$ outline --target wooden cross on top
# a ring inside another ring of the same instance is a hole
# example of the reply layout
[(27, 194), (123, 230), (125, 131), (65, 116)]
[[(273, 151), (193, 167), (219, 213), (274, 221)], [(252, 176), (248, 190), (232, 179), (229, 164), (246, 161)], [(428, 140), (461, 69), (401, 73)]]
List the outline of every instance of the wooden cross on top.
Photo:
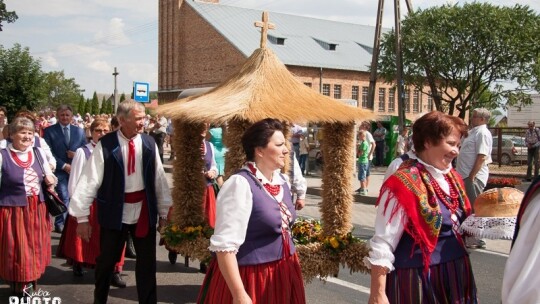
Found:
[(262, 48), (266, 48), (267, 34), (268, 29), (275, 29), (275, 25), (269, 22), (268, 21), (268, 13), (269, 12), (265, 11), (262, 14), (262, 22), (258, 21), (253, 24), (257, 27), (261, 27), (261, 38), (260, 47)]

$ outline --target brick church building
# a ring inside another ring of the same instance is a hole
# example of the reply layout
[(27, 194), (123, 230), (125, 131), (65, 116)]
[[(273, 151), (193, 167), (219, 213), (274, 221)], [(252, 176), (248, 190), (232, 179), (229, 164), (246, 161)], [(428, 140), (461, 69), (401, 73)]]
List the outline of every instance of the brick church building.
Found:
[[(191, 0), (159, 0), (159, 88), (158, 95), (161, 103), (176, 100), (179, 94), (186, 89), (210, 87), (216, 86), (237, 70), (260, 44), (261, 29), (254, 26), (254, 22), (261, 20), (262, 11), (221, 5), (218, 0), (197, 1)], [(269, 12), (270, 22), (275, 25), (275, 29), (269, 30), (267, 36), (267, 44), (299, 81), (325, 95), (338, 99), (353, 99), (358, 101), (358, 106), (371, 109), (378, 115), (397, 115), (396, 91), (392, 84), (378, 82), (376, 87), (374, 105), (368, 105), (369, 69), (371, 61), (375, 27)], [(416, 90), (405, 90), (405, 111), (408, 119), (414, 120), (418, 116), (435, 108), (432, 99)]]

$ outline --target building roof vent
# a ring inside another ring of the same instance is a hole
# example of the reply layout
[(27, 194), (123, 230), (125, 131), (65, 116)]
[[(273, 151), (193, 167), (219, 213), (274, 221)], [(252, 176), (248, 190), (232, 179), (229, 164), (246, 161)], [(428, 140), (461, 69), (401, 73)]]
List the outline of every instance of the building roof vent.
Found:
[(325, 41), (315, 38), (312, 37), (318, 44), (326, 50), (335, 51), (336, 51), (337, 46), (338, 44), (333, 42), (329, 42)]

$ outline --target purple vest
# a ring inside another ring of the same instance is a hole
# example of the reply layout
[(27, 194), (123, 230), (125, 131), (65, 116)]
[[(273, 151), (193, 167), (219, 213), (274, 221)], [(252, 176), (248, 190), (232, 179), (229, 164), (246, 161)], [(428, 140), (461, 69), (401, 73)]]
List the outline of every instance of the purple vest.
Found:
[[(467, 252), (463, 245), (457, 239), (452, 228), (452, 223), (450, 211), (444, 205), (439, 202), (439, 206), (442, 213), (442, 223), (436, 246), (431, 256), (430, 265), (436, 265), (457, 259), (467, 255)], [(415, 246), (413, 238), (408, 233), (404, 232), (394, 252), (395, 259), (394, 266), (397, 268), (416, 268), (423, 267), (422, 253), (419, 247)], [(465, 217), (463, 214), (458, 218), (460, 223), (464, 221)]]
[(85, 153), (85, 157), (87, 161), (88, 160), (91, 154), (91, 152), (87, 146), (85, 145), (80, 148), (82, 148), (84, 153)]
[[(244, 242), (240, 247), (236, 256), (239, 266), (254, 265), (280, 260), (283, 256), (282, 223), (280, 208), (277, 201), (264, 190), (262, 186), (251, 173), (245, 170), (241, 170), (237, 174), (246, 178), (250, 186), (253, 197), (252, 209), (247, 228), (246, 238)], [(292, 204), (289, 186), (285, 183), (283, 187), (284, 192), (283, 201), (287, 206), (292, 214), (293, 218), (289, 226), (290, 228), (296, 217), (296, 212)], [(296, 252), (292, 238), (289, 236), (290, 251), (291, 255)]]
[[(204, 156), (204, 166), (205, 171), (211, 170), (210, 169), (212, 165), (213, 155), (213, 153), (210, 144), (208, 141), (204, 140), (205, 147), (206, 149), (206, 153)], [(206, 179), (207, 185), (211, 184), (212, 182), (212, 180)]]
[[(24, 169), (20, 167), (12, 160), (8, 149), (2, 149), (0, 152), (2, 156), (2, 175), (0, 187), (0, 206), (27, 206), (27, 197), (25, 187), (23, 182), (24, 178)], [(43, 179), (43, 172), (38, 162), (34, 153), (32, 153), (33, 157), (33, 163), (31, 166), (35, 171), (38, 177), (40, 186)], [(39, 198), (40, 201), (45, 201), (41, 190), (40, 189)]]

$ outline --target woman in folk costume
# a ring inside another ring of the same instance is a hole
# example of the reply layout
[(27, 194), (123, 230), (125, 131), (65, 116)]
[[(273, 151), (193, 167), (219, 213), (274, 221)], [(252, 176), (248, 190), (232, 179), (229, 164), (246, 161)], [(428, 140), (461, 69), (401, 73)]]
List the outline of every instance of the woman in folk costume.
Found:
[(201, 148), (201, 156), (204, 161), (203, 173), (205, 180), (206, 184), (206, 188), (203, 199), (203, 204), (205, 215), (209, 225), (213, 228), (215, 227), (216, 215), (216, 195), (214, 191), (213, 184), (214, 179), (218, 178), (218, 171), (216, 162), (215, 157), (215, 150), (213, 144), (206, 140), (206, 135), (208, 131), (209, 124), (205, 124), (205, 128), (201, 134), (202, 138)]
[(0, 242), (2, 246), (0, 252), (0, 278), (10, 284), (12, 294), (21, 295), (23, 290), (30, 292), (35, 288), (36, 282), (44, 272), (51, 259), (51, 225), (43, 196), (42, 182), (45, 178), (45, 184), (53, 190), (56, 179), (46, 161), (43, 170), (36, 157), (40, 157), (42, 161), (46, 159), (45, 154), (41, 148), (33, 149), (34, 135), (34, 122), (24, 117), (17, 117), (9, 126), (10, 142), (5, 149), (0, 150)]
[(516, 220), (516, 225), (510, 253), (505, 266), (502, 287), (502, 304), (509, 304), (516, 303), (527, 304), (540, 303), (540, 293), (538, 287), (540, 284), (540, 274), (537, 272), (540, 267), (540, 220), (540, 177), (536, 177), (533, 181), (526, 192), (522, 201)]
[(210, 249), (217, 258), (212, 260), (199, 294), (198, 303), (305, 303), (305, 292), (298, 258), (290, 233), (290, 228), (296, 216), (287, 177), (278, 172), (284, 165), (289, 153), (283, 133), (283, 126), (278, 120), (266, 119), (252, 125), (242, 136), (242, 143), (247, 160), (245, 166), (225, 182), (218, 196), (215, 233), (210, 240)]
[(385, 181), (381, 188), (375, 224), (375, 233), (370, 242), (371, 251), (364, 261), (371, 270), (371, 291), (369, 303), (477, 303), (476, 287), (469, 256), (465, 248), (462, 236), (457, 230), (459, 226), (471, 212), (470, 204), (465, 193), (462, 179), (451, 166), (451, 162), (458, 155), (461, 138), (467, 134), (467, 126), (461, 119), (437, 111), (433, 111), (421, 117), (413, 124), (413, 139), (417, 159), (410, 159), (404, 162), (396, 172)]
[[(99, 233), (99, 225), (97, 217), (97, 206), (94, 202), (90, 208), (89, 222), (93, 232), (88, 243), (84, 241), (77, 235), (77, 219), (69, 215), (60, 240), (57, 252), (57, 257), (67, 258), (69, 263), (73, 263), (73, 272), (74, 276), (81, 276), (84, 274), (83, 267), (95, 268), (96, 259), (100, 252)], [(83, 169), (95, 146), (101, 137), (110, 132), (110, 125), (107, 119), (99, 118), (92, 121), (89, 127), (91, 137), (91, 141), (86, 145), (76, 150), (71, 166), (71, 172), (68, 184), (68, 189), (70, 196), (74, 193), (79, 179), (82, 173)], [(127, 286), (121, 277), (121, 272), (124, 261), (124, 256), (122, 253), (121, 260), (116, 264), (116, 269), (111, 282), (111, 285), (122, 288)]]

